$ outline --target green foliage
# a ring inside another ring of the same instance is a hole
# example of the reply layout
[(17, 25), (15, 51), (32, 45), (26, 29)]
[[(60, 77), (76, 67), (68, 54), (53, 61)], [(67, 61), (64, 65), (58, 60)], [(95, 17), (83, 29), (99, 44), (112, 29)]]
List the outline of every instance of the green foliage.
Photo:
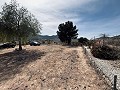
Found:
[(113, 60), (120, 59), (119, 54), (120, 56), (120, 51), (115, 48), (105, 45), (100, 46), (102, 45), (94, 45), (91, 50), (92, 53), (94, 57), (96, 57), (102, 59)]
[(81, 45), (77, 42), (71, 42), (71, 46), (75, 47)]
[(19, 41), (19, 45), (21, 44), (21, 40), (27, 40), (28, 37), (35, 35), (39, 33), (40, 33), (41, 28), (41, 24), (38, 21), (26, 8), (18, 6), (20, 5), (18, 4), (17, 4), (15, 0), (13, 0), (9, 3), (11, 4), (7, 4), (5, 3), (2, 8), (2, 12), (0, 12), (1, 17), (0, 18), (0, 24), (1, 22), (0, 27), (1, 25), (0, 31), (2, 35), (1, 36), (2, 39), (6, 39), (6, 41), (20, 40)]
[(83, 45), (87, 45), (89, 40), (86, 38), (80, 37), (78, 40), (78, 42), (82, 44)]
[(57, 31), (58, 39), (59, 37), (60, 41), (65, 43), (70, 44), (72, 39), (76, 39), (78, 35), (77, 31), (78, 33), (78, 29), (76, 29), (76, 26), (73, 26), (73, 22), (69, 21), (64, 23), (63, 23), (58, 26), (59, 31)]

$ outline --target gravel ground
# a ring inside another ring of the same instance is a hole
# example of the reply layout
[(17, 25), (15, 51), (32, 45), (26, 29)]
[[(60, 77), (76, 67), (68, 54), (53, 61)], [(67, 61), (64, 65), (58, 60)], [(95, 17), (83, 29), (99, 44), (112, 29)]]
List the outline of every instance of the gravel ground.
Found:
[(113, 67), (120, 68), (120, 60), (109, 60), (108, 63), (110, 63)]
[(89, 62), (90, 62), (93, 67), (94, 65), (94, 69), (95, 68), (99, 71), (103, 73), (105, 76), (106, 77), (108, 78), (108, 83), (110, 84), (114, 84), (114, 75), (117, 75), (117, 89), (120, 90), (120, 73), (119, 62), (118, 64), (119, 60), (114, 61), (112, 60), (104, 60), (93, 57), (90, 51), (91, 50), (86, 48), (88, 47), (85, 47), (87, 51), (86, 52), (87, 57), (89, 58)]
[(87, 58), (84, 56), (83, 51), (81, 47), (73, 48), (56, 45), (43, 45), (39, 46), (27, 46), (23, 48), (27, 49), (20, 52), (16, 51), (15, 51), (12, 49), (6, 49), (1, 51), (0, 54), (0, 90), (111, 90), (109, 86), (107, 84), (105, 80), (98, 75), (97, 74), (94, 69), (90, 67), (91, 66), (87, 64)]

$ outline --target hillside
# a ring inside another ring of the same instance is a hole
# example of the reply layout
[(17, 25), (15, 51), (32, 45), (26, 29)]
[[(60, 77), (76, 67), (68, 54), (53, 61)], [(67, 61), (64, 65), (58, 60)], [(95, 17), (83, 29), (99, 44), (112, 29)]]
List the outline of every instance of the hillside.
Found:
[(120, 39), (120, 35), (115, 36), (111, 37), (113, 39)]
[(100, 40), (101, 38), (101, 40), (104, 39), (107, 44), (111, 45), (120, 46), (120, 35), (116, 35), (118, 36), (108, 37), (103, 38), (105, 37), (96, 38)]
[(47, 36), (49, 35), (40, 35), (30, 38), (30, 40), (48, 40), (59, 41), (59, 39), (57, 35)]

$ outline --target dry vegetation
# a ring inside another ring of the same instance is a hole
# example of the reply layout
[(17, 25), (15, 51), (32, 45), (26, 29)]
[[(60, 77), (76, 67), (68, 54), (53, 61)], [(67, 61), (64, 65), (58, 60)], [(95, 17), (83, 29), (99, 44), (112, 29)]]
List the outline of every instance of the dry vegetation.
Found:
[(1, 50), (0, 53), (0, 90), (110, 90), (110, 87), (107, 85), (105, 80), (97, 75), (95, 71), (86, 63), (87, 60), (84, 55), (81, 47), (73, 48), (56, 45), (43, 45), (39, 46), (26, 46), (25, 49), (27, 49), (20, 52), (16, 51), (13, 50), (15, 49), (9, 49)]

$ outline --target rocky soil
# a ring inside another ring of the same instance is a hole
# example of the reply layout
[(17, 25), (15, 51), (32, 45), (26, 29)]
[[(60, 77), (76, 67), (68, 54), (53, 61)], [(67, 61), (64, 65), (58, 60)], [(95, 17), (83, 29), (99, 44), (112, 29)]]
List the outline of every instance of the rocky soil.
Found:
[(0, 90), (111, 90), (110, 86), (108, 86), (105, 80), (97, 74), (93, 68), (92, 69), (88, 63), (87, 65), (87, 59), (83, 53), (83, 51), (81, 47), (71, 48), (73, 47), (68, 47), (57, 45), (42, 45), (40, 46), (25, 46), (23, 51), (17, 52), (19, 51), (14, 51), (14, 49), (5, 49), (0, 51)]

